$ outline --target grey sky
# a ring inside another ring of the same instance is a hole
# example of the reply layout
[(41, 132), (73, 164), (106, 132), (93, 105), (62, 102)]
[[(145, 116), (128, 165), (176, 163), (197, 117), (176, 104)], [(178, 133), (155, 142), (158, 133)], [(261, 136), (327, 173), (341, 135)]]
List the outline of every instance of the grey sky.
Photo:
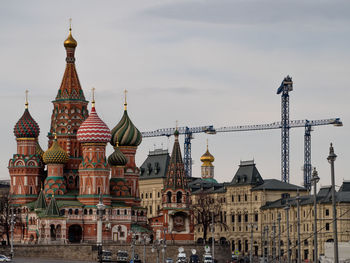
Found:
[[(334, 117), (341, 117), (344, 123), (343, 128), (325, 127), (316, 127), (312, 135), (312, 164), (318, 168), (322, 186), (330, 184), (328, 163), (326, 159), (330, 141), (334, 142), (337, 158), (336, 165), (337, 185), (344, 179), (350, 179), (346, 163), (350, 156), (349, 128), (350, 118), (349, 108), (350, 24), (350, 1), (205, 1), (201, 0), (185, 1), (158, 0), (151, 1), (3, 1), (0, 11), (0, 44), (1, 128), (0, 178), (8, 177), (7, 162), (16, 150), (16, 144), (12, 131), (14, 125), (23, 112), (24, 90), (30, 90), (30, 112), (41, 127), (40, 142), (43, 148), (47, 147), (46, 135), (48, 131), (52, 107), (51, 102), (55, 97), (61, 81), (65, 65), (65, 53), (63, 42), (68, 32), (68, 18), (73, 17), (73, 35), (78, 42), (76, 54), (76, 66), (86, 98), (90, 98), (90, 87), (96, 87), (97, 112), (111, 129), (117, 124), (122, 114), (123, 89), (128, 89), (129, 114), (136, 126), (142, 131), (175, 126), (176, 119), (183, 126), (213, 125), (217, 127), (242, 124), (266, 123), (280, 120), (280, 96), (276, 95), (277, 88), (284, 77), (288, 74), (294, 78), (294, 90), (290, 96), (290, 119), (318, 119)], [(215, 157), (215, 177), (219, 182), (231, 180), (240, 161), (254, 158), (258, 168), (264, 178), (280, 178), (280, 130), (213, 135), (196, 134), (192, 147), (192, 155), (195, 162), (193, 175), (200, 176), (200, 156), (205, 152), (205, 141), (208, 137), (210, 151)], [(291, 133), (291, 183), (302, 183), (303, 147), (303, 129), (293, 129)], [(146, 138), (138, 149), (137, 162), (140, 166), (149, 150), (157, 146), (172, 147), (173, 139), (160, 138), (150, 139)]]

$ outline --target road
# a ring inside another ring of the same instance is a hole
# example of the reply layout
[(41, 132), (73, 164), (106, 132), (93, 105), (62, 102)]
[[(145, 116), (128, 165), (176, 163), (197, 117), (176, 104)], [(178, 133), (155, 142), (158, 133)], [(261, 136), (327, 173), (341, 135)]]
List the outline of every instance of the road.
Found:
[(16, 256), (12, 262), (15, 263), (95, 263), (97, 262), (87, 261), (79, 261), (67, 260), (53, 259), (35, 258), (18, 258)]

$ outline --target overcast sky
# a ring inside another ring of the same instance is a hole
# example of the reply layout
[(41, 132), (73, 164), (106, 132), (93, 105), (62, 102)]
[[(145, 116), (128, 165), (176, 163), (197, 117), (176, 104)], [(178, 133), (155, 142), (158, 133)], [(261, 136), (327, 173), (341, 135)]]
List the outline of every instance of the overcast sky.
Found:
[[(330, 168), (326, 159), (329, 152), (329, 143), (333, 142), (338, 157), (336, 161), (336, 181), (338, 185), (350, 177), (346, 164), (350, 159), (349, 73), (350, 69), (350, 1), (236, 1), (230, 0), (198, 1), (165, 0), (149, 1), (2, 1), (0, 12), (0, 47), (1, 125), (0, 178), (8, 178), (7, 163), (17, 148), (12, 128), (24, 111), (24, 90), (29, 89), (30, 112), (41, 127), (40, 144), (46, 149), (53, 100), (59, 88), (65, 67), (65, 52), (63, 43), (68, 33), (69, 18), (72, 18), (73, 37), (79, 42), (76, 52), (76, 66), (86, 98), (90, 100), (92, 87), (96, 88), (96, 108), (98, 113), (111, 129), (118, 123), (122, 115), (123, 90), (128, 89), (129, 115), (141, 132), (161, 128), (174, 127), (177, 119), (180, 126), (213, 125), (217, 127), (236, 125), (268, 123), (280, 120), (281, 97), (275, 93), (284, 77), (289, 74), (294, 80), (294, 89), (290, 94), (290, 119), (317, 119), (341, 117), (345, 126), (340, 128), (330, 126), (316, 127), (312, 135), (312, 164), (317, 167), (322, 185), (330, 185)], [(232, 133), (212, 135), (196, 134), (192, 144), (193, 176), (200, 176), (200, 157), (205, 151), (205, 141), (209, 138), (209, 150), (215, 157), (215, 177), (219, 182), (230, 181), (236, 171), (241, 160), (254, 159), (263, 178), (280, 178), (280, 130)], [(298, 128), (290, 131), (291, 183), (302, 184), (302, 177), (304, 128)], [(160, 138), (144, 138), (137, 154), (137, 165), (141, 165), (149, 151), (163, 146), (172, 148), (173, 139)], [(108, 154), (113, 147), (108, 146)]]

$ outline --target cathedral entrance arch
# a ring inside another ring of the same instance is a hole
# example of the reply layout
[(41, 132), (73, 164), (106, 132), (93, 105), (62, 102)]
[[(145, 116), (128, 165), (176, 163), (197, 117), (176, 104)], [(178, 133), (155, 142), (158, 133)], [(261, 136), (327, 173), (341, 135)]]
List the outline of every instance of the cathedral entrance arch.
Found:
[(74, 224), (76, 225), (71, 225), (68, 230), (68, 238), (69, 242), (74, 243), (80, 243), (80, 242), (82, 238), (82, 229), (80, 225)]
[(127, 227), (124, 225), (114, 225), (112, 229), (112, 237), (113, 241), (117, 242), (118, 241), (126, 241), (127, 235)]

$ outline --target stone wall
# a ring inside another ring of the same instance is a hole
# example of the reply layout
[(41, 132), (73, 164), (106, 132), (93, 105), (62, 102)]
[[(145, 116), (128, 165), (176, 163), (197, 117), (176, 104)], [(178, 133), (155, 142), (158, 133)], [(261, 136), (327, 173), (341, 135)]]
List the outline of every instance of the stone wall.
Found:
[[(44, 258), (67, 259), (76, 260), (97, 261), (97, 250), (96, 246), (89, 244), (71, 244), (69, 245), (15, 245), (14, 249), (15, 257), (33, 257)], [(179, 246), (183, 247), (188, 257), (191, 255), (191, 249), (196, 249), (199, 256), (202, 257), (204, 250), (204, 246), (190, 245), (167, 245), (166, 254), (166, 258), (171, 258), (175, 260), (178, 253)], [(230, 247), (217, 246), (215, 250), (215, 257), (218, 261), (218, 263), (226, 263), (231, 255)], [(114, 261), (118, 250), (126, 250), (131, 257), (131, 249), (130, 245), (110, 245), (104, 245), (103, 249), (110, 250), (113, 255)], [(156, 263), (157, 252), (152, 253), (151, 249), (152, 246), (146, 246), (146, 263)], [(140, 245), (135, 245), (135, 252), (143, 262), (143, 256), (144, 246)], [(9, 247), (2, 247), (0, 250), (0, 254), (9, 254)], [(160, 250), (159, 254), (160, 262), (162, 262), (162, 253)]]

